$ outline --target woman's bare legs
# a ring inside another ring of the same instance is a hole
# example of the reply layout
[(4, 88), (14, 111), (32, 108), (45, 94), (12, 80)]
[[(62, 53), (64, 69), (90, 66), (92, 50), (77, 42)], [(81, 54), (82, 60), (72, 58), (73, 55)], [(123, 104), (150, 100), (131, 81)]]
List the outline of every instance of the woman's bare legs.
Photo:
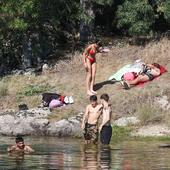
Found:
[(90, 62), (88, 61), (87, 60), (87, 64), (86, 77), (86, 83), (87, 95), (93, 95), (93, 94), (90, 89), (92, 78), (92, 66)]
[(149, 77), (146, 75), (139, 75), (138, 77), (133, 80), (129, 81), (125, 81), (130, 85), (135, 85), (141, 82), (145, 82), (149, 80)]
[(95, 82), (96, 70), (96, 63), (94, 63), (91, 65), (92, 69), (92, 76), (90, 86), (90, 90), (93, 94), (97, 94), (98, 93), (94, 91), (93, 88)]

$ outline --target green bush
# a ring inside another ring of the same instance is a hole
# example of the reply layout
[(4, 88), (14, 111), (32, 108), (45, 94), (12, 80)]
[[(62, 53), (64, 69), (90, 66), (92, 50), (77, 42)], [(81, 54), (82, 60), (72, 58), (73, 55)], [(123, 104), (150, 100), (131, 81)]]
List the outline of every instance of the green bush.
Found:
[(156, 0), (155, 2), (155, 6), (157, 6), (156, 13), (157, 11), (158, 15), (162, 15), (163, 13), (164, 17), (164, 18), (166, 21), (167, 22), (170, 24), (170, 1), (168, 0), (163, 0), (165, 1), (160, 0)]
[(112, 141), (117, 142), (118, 142), (126, 138), (130, 135), (130, 130), (131, 132), (130, 128), (126, 127), (122, 127), (114, 125), (112, 127)]
[(132, 35), (145, 35), (149, 33), (152, 29), (151, 28), (155, 20), (154, 12), (152, 7), (149, 3), (148, 1), (134, 0), (130, 1), (126, 0), (123, 4), (118, 6), (117, 16), (117, 28), (124, 30), (127, 34)]
[(51, 87), (48, 85), (29, 85), (23, 89), (21, 89), (23, 90), (19, 92), (19, 95), (30, 96), (31, 96), (42, 93), (43, 92), (48, 91)]

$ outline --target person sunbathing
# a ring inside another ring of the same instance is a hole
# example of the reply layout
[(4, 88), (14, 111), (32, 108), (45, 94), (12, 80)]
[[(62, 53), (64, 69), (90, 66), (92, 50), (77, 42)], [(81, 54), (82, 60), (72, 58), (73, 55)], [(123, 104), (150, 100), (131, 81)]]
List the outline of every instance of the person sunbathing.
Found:
[(137, 75), (137, 76), (134, 80), (130, 80), (126, 81), (128, 80), (124, 81), (126, 80), (121, 81), (122, 86), (123, 84), (124, 89), (128, 90), (129, 89), (133, 86), (138, 84), (139, 83), (140, 83), (153, 80), (153, 79), (161, 74), (160, 67), (161, 66), (157, 63), (152, 63), (154, 64), (144, 64), (143, 67), (143, 71)]

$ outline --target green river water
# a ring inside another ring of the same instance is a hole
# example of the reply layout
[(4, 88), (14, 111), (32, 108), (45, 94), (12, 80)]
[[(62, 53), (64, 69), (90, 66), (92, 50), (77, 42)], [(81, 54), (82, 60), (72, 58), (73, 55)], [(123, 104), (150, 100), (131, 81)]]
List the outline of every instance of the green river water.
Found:
[(170, 169), (170, 148), (162, 148), (158, 146), (162, 144), (169, 142), (167, 140), (166, 142), (160, 141), (152, 141), (136, 140), (132, 139), (124, 141), (117, 143), (111, 143), (110, 146), (94, 145), (84, 145), (83, 140), (79, 139), (62, 138), (62, 139), (51, 137), (25, 137), (25, 143), (30, 145), (37, 151), (32, 154), (19, 155), (15, 154), (8, 154), (6, 151), (7, 146), (13, 144), (15, 138), (11, 137), (0, 137), (0, 170), (49, 170), (78, 170), (76, 169), (85, 170), (94, 170), (101, 169), (106, 170), (110, 169), (115, 170), (160, 170), (164, 169), (166, 170)]

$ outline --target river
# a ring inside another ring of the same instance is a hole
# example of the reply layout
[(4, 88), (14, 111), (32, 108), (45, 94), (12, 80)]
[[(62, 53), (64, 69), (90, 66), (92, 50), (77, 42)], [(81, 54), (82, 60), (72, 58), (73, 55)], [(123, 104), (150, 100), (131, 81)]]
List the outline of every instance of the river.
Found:
[(15, 154), (8, 154), (6, 151), (7, 146), (14, 143), (15, 138), (11, 137), (0, 137), (0, 170), (52, 170), (74, 170), (78, 169), (85, 170), (90, 170), (101, 169), (106, 170), (110, 169), (115, 170), (149, 170), (153, 169), (155, 170), (170, 169), (170, 148), (162, 148), (158, 146), (167, 142), (153, 140), (155, 141), (137, 140), (131, 139), (117, 143), (111, 143), (110, 146), (94, 145), (84, 145), (83, 140), (79, 139), (62, 138), (62, 139), (51, 137), (25, 137), (25, 143), (30, 145), (37, 151), (32, 154), (19, 155)]

